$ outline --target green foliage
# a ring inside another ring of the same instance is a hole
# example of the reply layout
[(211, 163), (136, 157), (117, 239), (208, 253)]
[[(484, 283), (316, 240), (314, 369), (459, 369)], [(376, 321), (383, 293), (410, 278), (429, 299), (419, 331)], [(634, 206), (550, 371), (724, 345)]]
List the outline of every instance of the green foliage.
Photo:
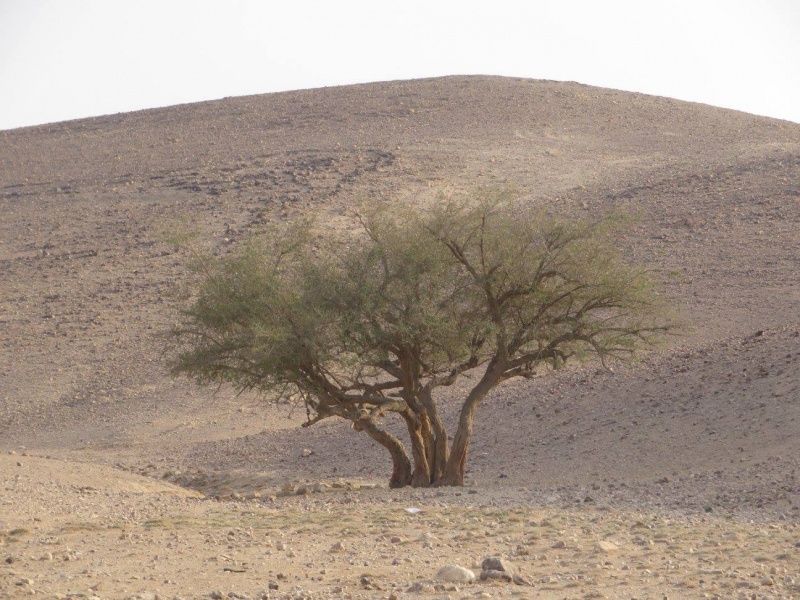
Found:
[[(412, 439), (419, 431), (431, 438), (423, 443), (432, 446), (444, 433), (430, 430), (430, 420), (437, 418), (432, 394), (437, 387), (452, 384), (464, 373), (482, 366), (484, 375), (463, 406), (468, 413), (496, 383), (516, 376), (531, 377), (545, 364), (557, 369), (572, 357), (624, 358), (671, 326), (644, 270), (623, 263), (613, 248), (615, 221), (568, 222), (521, 202), (509, 191), (480, 190), (469, 198), (441, 199), (432, 209), (418, 212), (400, 208), (379, 207), (366, 210), (354, 221), (354, 231), (337, 238), (306, 221), (250, 242), (239, 252), (227, 258), (200, 262), (201, 284), (171, 336), (176, 345), (172, 372), (193, 376), (202, 383), (230, 383), (238, 388), (283, 393), (300, 392), (309, 410), (309, 424), (330, 416), (347, 418), (384, 444), (388, 440), (373, 425), (388, 412), (397, 412), (407, 421)], [(426, 465), (431, 483), (441, 469)], [(433, 459), (435, 453), (427, 445), (419, 453)]]

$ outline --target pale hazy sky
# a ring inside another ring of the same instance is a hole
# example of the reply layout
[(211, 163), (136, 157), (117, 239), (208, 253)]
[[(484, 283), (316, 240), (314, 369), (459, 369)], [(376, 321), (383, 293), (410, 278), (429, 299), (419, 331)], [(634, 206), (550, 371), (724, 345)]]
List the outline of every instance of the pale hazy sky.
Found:
[(0, 129), (232, 96), (354, 83), (460, 74), (486, 74), (572, 81), (701, 102), (800, 122), (800, 0), (456, 0), (215, 0), (0, 0)]

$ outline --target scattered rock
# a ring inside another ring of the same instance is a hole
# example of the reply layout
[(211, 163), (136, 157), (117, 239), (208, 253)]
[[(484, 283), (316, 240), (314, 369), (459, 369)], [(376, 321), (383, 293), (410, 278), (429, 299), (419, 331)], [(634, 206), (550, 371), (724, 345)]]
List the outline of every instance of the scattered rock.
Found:
[(480, 575), (480, 580), (483, 581), (494, 580), (506, 582), (511, 582), (513, 579), (511, 575), (502, 571), (494, 570), (483, 570)]
[(406, 591), (408, 593), (429, 593), (435, 591), (431, 583), (426, 581), (419, 581), (411, 585)]
[(337, 542), (333, 544), (329, 550), (330, 553), (340, 553), (345, 551), (345, 546), (342, 541), (337, 541)]
[(382, 587), (377, 584), (371, 576), (363, 575), (359, 577), (359, 582), (363, 589), (372, 590), (382, 590)]
[(522, 577), (516, 567), (508, 561), (500, 557), (488, 557), (483, 560), (481, 565), (482, 571), (480, 577), (481, 581), (490, 580), (502, 580), (512, 582), (518, 585), (529, 585), (528, 581)]
[(315, 453), (313, 451), (307, 448), (306, 448), (302, 450), (302, 457), (306, 458), (311, 456)]
[(619, 550), (619, 546), (615, 543), (610, 541), (602, 540), (595, 544), (596, 551), (601, 553), (608, 554), (616, 552)]
[(482, 570), (493, 570), (506, 572), (510, 574), (513, 574), (517, 572), (515, 567), (509, 562), (499, 557), (487, 557), (482, 561), (481, 566)]
[(470, 570), (457, 565), (449, 565), (441, 568), (436, 575), (435, 579), (439, 581), (444, 581), (452, 583), (473, 583), (476, 578), (474, 573)]

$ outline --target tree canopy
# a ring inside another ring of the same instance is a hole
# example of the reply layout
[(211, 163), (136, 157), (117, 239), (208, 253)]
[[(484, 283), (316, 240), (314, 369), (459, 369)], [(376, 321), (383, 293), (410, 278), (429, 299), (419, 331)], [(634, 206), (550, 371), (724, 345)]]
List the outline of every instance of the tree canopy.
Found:
[[(196, 378), (201, 383), (229, 383), (241, 390), (255, 390), (273, 395), (292, 394), (306, 405), (308, 426), (330, 417), (344, 418), (389, 450), (392, 460), (391, 486), (462, 485), (476, 408), (494, 386), (513, 377), (531, 377), (591, 355), (603, 361), (626, 358), (670, 328), (661, 299), (643, 268), (626, 264), (614, 249), (613, 218), (593, 222), (559, 219), (503, 190), (480, 190), (466, 197), (441, 198), (428, 209), (384, 205), (366, 209), (354, 218), (353, 229), (337, 235), (304, 221), (251, 240), (227, 257), (203, 261), (199, 284), (171, 334), (174, 345), (172, 371)], [(436, 401), (441, 388), (454, 385), (467, 372), (476, 373), (465, 396), (451, 444)], [(390, 433), (385, 420), (399, 417), (405, 423), (408, 438)]]

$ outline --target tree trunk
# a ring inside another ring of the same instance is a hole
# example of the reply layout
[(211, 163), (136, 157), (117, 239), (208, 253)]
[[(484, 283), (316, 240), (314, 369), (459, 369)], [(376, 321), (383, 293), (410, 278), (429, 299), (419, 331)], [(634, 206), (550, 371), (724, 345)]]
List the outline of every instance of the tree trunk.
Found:
[(434, 475), (433, 470), (435, 458), (435, 449), (433, 433), (431, 429), (431, 424), (425, 409), (419, 414), (420, 428), (420, 434), (422, 438), (426, 461), (428, 466), (428, 484), (430, 484)]
[(432, 433), (432, 457), (429, 461), (431, 471), (432, 481), (435, 482), (441, 479), (444, 469), (449, 457), (448, 439), (446, 430), (439, 414), (435, 403), (432, 398), (430, 390), (425, 389), (420, 395), (420, 400), (426, 411)]
[(431, 485), (431, 472), (428, 448), (429, 444), (426, 439), (425, 434), (425, 429), (420, 418), (410, 410), (400, 413), (406, 422), (410, 438), (412, 450), (412, 455), (414, 463), (414, 470), (411, 479), (411, 487), (427, 487)]
[(472, 429), (472, 420), (474, 415), (470, 414), (466, 421), (461, 418), (454, 440), (447, 463), (441, 477), (436, 481), (435, 485), (440, 487), (449, 486), (463, 486), (465, 469)]
[(458, 426), (454, 438), (452, 448), (442, 476), (434, 483), (438, 486), (463, 486), (465, 469), (473, 427), (474, 416), (478, 406), (488, 393), (497, 383), (502, 372), (495, 364), (490, 364), (481, 380), (470, 392), (461, 409)]
[(389, 484), (390, 488), (400, 488), (411, 484), (412, 480), (411, 462), (403, 445), (397, 438), (378, 427), (371, 418), (363, 417), (354, 422), (356, 429), (364, 430), (371, 438), (379, 443), (389, 451), (392, 458), (393, 466), (393, 470)]

